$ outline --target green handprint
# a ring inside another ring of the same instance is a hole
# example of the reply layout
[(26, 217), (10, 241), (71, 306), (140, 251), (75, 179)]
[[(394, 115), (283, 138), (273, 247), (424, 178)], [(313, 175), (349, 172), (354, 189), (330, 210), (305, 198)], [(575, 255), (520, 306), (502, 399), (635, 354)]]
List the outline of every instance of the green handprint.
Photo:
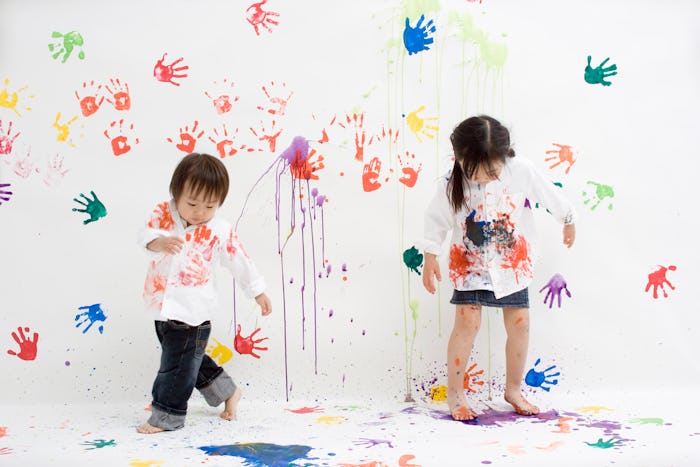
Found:
[[(589, 196), (584, 202), (584, 204), (589, 204), (592, 200), (595, 203), (591, 205), (591, 211), (595, 210), (599, 204), (607, 198), (614, 198), (614, 191), (612, 186), (597, 183), (592, 181), (588, 181), (587, 183), (596, 187), (595, 193), (588, 194), (584, 191), (582, 196)], [(609, 201), (608, 207), (609, 211), (613, 209), (612, 201)]]
[(589, 446), (598, 448), (603, 449), (607, 449), (618, 446), (618, 445), (622, 444), (622, 440), (613, 438), (605, 441), (601, 438), (595, 443), (584, 442)]
[(617, 74), (617, 65), (614, 64), (606, 68), (603, 68), (608, 61), (609, 57), (604, 60), (598, 67), (594, 68), (591, 67), (591, 58), (590, 54), (587, 58), (587, 65), (585, 69), (584, 78), (587, 83), (592, 84), (601, 84), (604, 86), (610, 86), (612, 83), (604, 79), (610, 76), (613, 76)]
[(659, 418), (634, 418), (636, 419), (632, 419), (629, 421), (633, 423), (646, 424), (652, 424), (661, 426), (664, 424), (663, 419)]
[(423, 264), (423, 255), (413, 246), (403, 252), (403, 260), (405, 265), (411, 270), (415, 271), (419, 276), (422, 273), (417, 269)]
[(95, 439), (97, 440), (83, 442), (82, 445), (88, 446), (92, 446), (91, 447), (85, 449), (89, 450), (103, 448), (109, 446), (116, 446), (115, 440), (114, 439), (107, 441), (103, 439)]
[[(63, 34), (54, 31), (51, 37), (54, 39), (62, 39), (62, 41), (57, 41), (48, 45), (49, 50), (52, 52), (57, 51), (51, 56), (56, 60), (61, 54), (65, 54), (61, 60), (62, 64), (66, 62), (72, 53), (75, 47), (82, 47), (84, 43), (82, 35), (75, 31), (70, 32)], [(78, 58), (82, 60), (85, 58), (85, 54), (82, 49), (78, 54)]]
[(105, 207), (93, 191), (90, 192), (94, 199), (90, 199), (82, 193), (79, 195), (87, 202), (84, 202), (77, 198), (72, 199), (86, 208), (82, 209), (78, 208), (73, 208), (72, 211), (77, 212), (83, 212), (89, 214), (90, 218), (83, 221), (83, 224), (87, 224), (96, 221), (101, 218), (106, 216), (107, 212)]

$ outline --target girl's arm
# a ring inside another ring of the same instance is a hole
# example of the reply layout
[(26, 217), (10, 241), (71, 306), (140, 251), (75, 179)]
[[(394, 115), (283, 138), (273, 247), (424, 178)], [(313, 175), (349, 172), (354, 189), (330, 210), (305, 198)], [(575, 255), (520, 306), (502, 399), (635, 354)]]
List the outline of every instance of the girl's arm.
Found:
[(563, 243), (570, 248), (574, 243), (576, 234), (575, 229), (576, 212), (571, 202), (563, 195), (562, 191), (536, 169), (530, 165), (532, 194), (537, 202), (541, 203), (555, 218), (559, 222), (563, 225)]

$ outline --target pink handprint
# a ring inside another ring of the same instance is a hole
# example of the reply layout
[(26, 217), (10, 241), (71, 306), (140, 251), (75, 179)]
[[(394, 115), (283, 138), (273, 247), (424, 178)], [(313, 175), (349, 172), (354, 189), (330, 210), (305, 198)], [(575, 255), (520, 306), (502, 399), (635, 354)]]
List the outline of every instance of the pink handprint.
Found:
[(280, 23), (272, 17), (279, 16), (279, 13), (271, 11), (266, 11), (262, 9), (262, 5), (266, 4), (268, 0), (262, 0), (261, 2), (255, 3), (248, 7), (246, 11), (246, 19), (254, 28), (257, 35), (260, 35), (259, 27), (261, 26), (269, 32), (273, 32), (269, 24), (276, 26)]
[(657, 299), (658, 295), (657, 291), (660, 286), (662, 291), (665, 298), (669, 297), (663, 284), (667, 284), (673, 291), (676, 288), (670, 283), (666, 277), (667, 270), (674, 271), (677, 269), (675, 265), (670, 265), (667, 267), (661, 266), (659, 265), (657, 270), (653, 272), (648, 275), (648, 282), (645, 289), (645, 292), (648, 292), (653, 285), (653, 298)]
[[(43, 180), (46, 186), (53, 186), (63, 179), (69, 170), (63, 166), (64, 161), (64, 157), (57, 153), (54, 157), (47, 161), (46, 168), (44, 173)], [(43, 172), (37, 168), (37, 173)]]
[(416, 185), (419, 173), (422, 168), (422, 163), (418, 164), (417, 170), (413, 165), (413, 159), (415, 159), (415, 154), (406, 151), (404, 160), (399, 153), (398, 157), (399, 163), (402, 168), (403, 175), (399, 178), (399, 182), (410, 188)]
[(12, 332), (12, 336), (19, 346), (20, 350), (18, 352), (13, 350), (6, 350), (9, 355), (16, 356), (23, 360), (30, 361), (36, 359), (37, 351), (38, 333), (34, 332), (30, 340), (25, 336), (25, 332), (28, 334), (31, 330), (27, 327), (23, 328), (18, 326), (17, 332)]
[(163, 64), (167, 53), (164, 53), (162, 58), (156, 62), (153, 73), (155, 78), (159, 81), (163, 82), (167, 82), (180, 87), (180, 83), (173, 81), (173, 78), (186, 78), (188, 75), (184, 73), (180, 74), (178, 73), (189, 69), (186, 65), (178, 67), (174, 67), (183, 60), (182, 56), (167, 66)]
[[(21, 178), (26, 179), (33, 173), (34, 164), (34, 160), (32, 158), (31, 152), (27, 151), (27, 153), (25, 157), (18, 160), (14, 163), (14, 173)], [(7, 162), (8, 164), (11, 162)]]
[(276, 124), (276, 121), (272, 120), (270, 129), (266, 129), (262, 120), (260, 123), (260, 136), (257, 131), (250, 126), (250, 131), (257, 137), (259, 141), (266, 141), (268, 144), (270, 152), (274, 153), (276, 149), (276, 142), (282, 131), (281, 129), (275, 133), (274, 132)]
[(131, 110), (131, 101), (127, 82), (122, 84), (118, 78), (115, 79), (110, 79), (110, 84), (106, 85), (106, 89), (109, 93), (111, 97), (107, 97), (107, 102), (113, 105), (116, 110), (121, 111)]
[[(281, 88), (278, 93), (280, 95), (272, 95), (265, 85), (261, 87), (269, 102), (270, 106), (267, 110), (267, 112), (273, 115), (284, 115), (286, 111), (286, 107), (293, 94), (291, 90), (286, 98), (279, 96), (286, 91), (286, 83), (281, 83)], [(272, 89), (278, 87), (274, 82), (269, 83)], [(262, 106), (258, 106), (258, 110), (265, 110)]]
[(555, 296), (558, 300), (558, 307), (561, 308), (561, 294), (562, 290), (570, 297), (572, 296), (570, 291), (568, 290), (566, 281), (562, 275), (557, 273), (539, 290), (540, 293), (547, 289), (548, 289), (547, 293), (545, 297), (544, 302), (546, 304), (549, 298), (549, 308), (552, 308), (553, 303)]
[(374, 191), (381, 187), (381, 184), (378, 180), (381, 169), (381, 162), (378, 157), (374, 157), (370, 162), (364, 165), (363, 170), (362, 180), (363, 188), (365, 192), (369, 192)]
[(83, 88), (83, 94), (88, 93), (82, 98), (76, 89), (75, 95), (79, 102), (82, 114), (87, 117), (93, 115), (100, 107), (104, 100), (104, 96), (100, 96), (98, 101), (99, 92), (102, 86), (98, 84), (95, 88), (95, 82), (93, 81), (88, 82), (83, 82), (82, 86)]
[(554, 147), (555, 146), (560, 149), (552, 149), (545, 152), (548, 154), (557, 154), (554, 156), (544, 158), (546, 162), (551, 161), (557, 161), (548, 168), (552, 169), (565, 162), (568, 164), (567, 168), (565, 170), (565, 174), (568, 174), (571, 168), (575, 162), (574, 154), (571, 150), (571, 146), (552, 143)]
[(247, 337), (243, 337), (241, 334), (241, 325), (237, 324), (237, 332), (234, 341), (234, 349), (240, 354), (249, 354), (256, 358), (261, 358), (253, 351), (258, 350), (268, 350), (268, 347), (259, 347), (257, 344), (267, 339), (267, 337), (253, 340), (253, 336), (259, 332), (261, 328), (258, 328)]
[[(104, 131), (104, 136), (111, 141), (111, 145), (113, 153), (116, 157), (122, 155), (130, 151), (132, 147), (128, 143), (129, 139), (125, 132), (132, 133), (134, 128), (133, 123), (125, 126), (123, 118), (118, 121), (112, 121), (109, 128)], [(139, 144), (139, 138), (134, 138), (134, 144)], [(115, 129), (118, 133), (117, 137), (113, 135)]]
[[(240, 96), (235, 96), (231, 97), (229, 94), (223, 93), (218, 95), (218, 97), (214, 97), (207, 91), (203, 92), (208, 98), (212, 100), (213, 105), (216, 111), (220, 115), (229, 112), (232, 108), (232, 104), (231, 99), (234, 103), (239, 100)], [(228, 80), (224, 78), (223, 82), (223, 86), (226, 86)], [(231, 81), (230, 85), (231, 89), (236, 84)]]
[[(195, 120), (190, 134), (189, 126), (185, 126), (184, 129), (180, 128), (180, 143), (176, 143), (176, 147), (180, 150), (188, 154), (193, 152), (197, 141), (199, 139), (203, 136), (205, 130), (202, 130), (197, 134), (198, 122), (199, 121)], [(174, 142), (172, 138), (167, 138), (167, 142)]]
[(16, 132), (13, 136), (12, 131), (13, 122), (9, 120), (7, 131), (5, 134), (2, 134), (3, 128), (3, 123), (0, 119), (0, 155), (6, 155), (11, 153), (14, 142), (21, 133)]

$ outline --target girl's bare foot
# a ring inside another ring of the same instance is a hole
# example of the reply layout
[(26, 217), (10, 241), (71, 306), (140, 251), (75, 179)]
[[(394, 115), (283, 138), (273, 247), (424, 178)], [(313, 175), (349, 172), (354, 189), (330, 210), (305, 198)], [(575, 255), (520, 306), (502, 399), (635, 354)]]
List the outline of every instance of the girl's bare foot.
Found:
[(144, 423), (135, 429), (137, 430), (136, 431), (143, 434), (153, 434), (158, 433), (164, 431), (162, 428), (156, 427), (151, 425), (147, 422)]
[(510, 396), (507, 393), (504, 397), (505, 400), (514, 407), (514, 409), (517, 414), (527, 416), (539, 414), (539, 408), (536, 406), (528, 402), (521, 394), (517, 393), (517, 394)]
[(221, 418), (230, 421), (236, 418), (237, 405), (240, 400), (242, 396), (242, 392), (240, 388), (237, 387), (234, 393), (231, 397), (226, 400), (224, 409), (220, 415)]
[(448, 396), (448, 404), (452, 418), (457, 421), (474, 420), (477, 416), (466, 402), (466, 398), (462, 395), (461, 397), (458, 396), (454, 398)]

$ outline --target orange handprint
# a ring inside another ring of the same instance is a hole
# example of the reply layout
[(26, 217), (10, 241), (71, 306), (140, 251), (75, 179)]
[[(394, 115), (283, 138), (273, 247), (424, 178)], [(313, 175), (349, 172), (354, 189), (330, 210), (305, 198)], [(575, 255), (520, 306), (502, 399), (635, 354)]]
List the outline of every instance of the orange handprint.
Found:
[(117, 78), (115, 79), (110, 79), (110, 85), (106, 85), (106, 89), (110, 94), (112, 96), (107, 98), (107, 102), (113, 105), (116, 110), (120, 111), (129, 110), (131, 106), (131, 103), (128, 85), (127, 83), (123, 83)]
[(273, 134), (276, 125), (276, 121), (272, 120), (270, 130), (266, 129), (262, 120), (260, 123), (260, 135), (256, 132), (257, 131), (250, 126), (250, 131), (257, 137), (259, 141), (267, 141), (269, 147), (269, 151), (274, 153), (276, 149), (276, 142), (282, 131), (280, 130)]
[(474, 363), (466, 370), (464, 374), (463, 385), (464, 389), (472, 393), (476, 393), (476, 389), (471, 387), (472, 384), (480, 386), (484, 386), (484, 381), (481, 381), (476, 378), (484, 373), (483, 369), (477, 371), (473, 371), (478, 364)]
[(554, 156), (544, 158), (546, 162), (555, 160), (557, 161), (548, 168), (552, 169), (565, 162), (568, 164), (567, 168), (565, 170), (565, 174), (568, 174), (571, 168), (575, 162), (574, 154), (571, 150), (571, 146), (567, 145), (562, 145), (555, 143), (551, 143), (560, 149), (553, 149), (546, 151), (546, 154), (557, 154)]
[(319, 176), (315, 174), (315, 172), (324, 168), (325, 166), (323, 162), (324, 158), (324, 155), (319, 155), (316, 160), (311, 160), (316, 153), (315, 149), (311, 149), (306, 157), (303, 157), (297, 153), (290, 163), (290, 170), (295, 179), (312, 180), (318, 180)]
[[(122, 155), (130, 151), (132, 147), (128, 143), (128, 136), (123, 133), (132, 133), (134, 128), (133, 123), (126, 125), (124, 123), (124, 119), (120, 119), (119, 121), (112, 121), (109, 128), (104, 131), (104, 136), (111, 141), (111, 145), (113, 153), (116, 157)], [(134, 138), (134, 144), (139, 144), (139, 138)], [(113, 137), (115, 129), (118, 135)]]
[[(290, 98), (292, 97), (293, 93), (291, 90), (286, 98), (278, 96), (271, 96), (266, 86), (262, 85), (262, 90), (268, 99), (270, 106), (267, 110), (267, 112), (273, 115), (284, 115), (286, 111), (286, 107)], [(281, 83), (280, 87), (284, 89), (279, 90), (278, 94), (283, 94), (286, 90), (286, 83)], [(271, 88), (278, 87), (273, 80), (270, 84)], [(261, 106), (256, 107), (260, 110), (266, 110)]]
[(245, 149), (246, 145), (243, 145), (239, 148), (234, 147), (234, 142), (239, 130), (237, 127), (234, 132), (230, 137), (226, 125), (222, 123), (222, 131), (220, 135), (219, 132), (215, 127), (212, 131), (213, 135), (208, 137), (209, 140), (216, 145), (217, 151), (220, 157), (223, 158), (235, 155), (238, 151), (238, 149)]
[(363, 188), (365, 192), (369, 192), (374, 191), (380, 188), (381, 184), (378, 180), (381, 169), (381, 162), (378, 157), (374, 157), (370, 162), (364, 165), (362, 178)]
[(99, 101), (97, 97), (102, 86), (100, 85), (95, 86), (94, 80), (88, 83), (83, 81), (82, 88), (83, 86), (83, 91), (89, 93), (85, 97), (81, 97), (77, 90), (75, 91), (75, 95), (79, 102), (82, 114), (87, 117), (93, 115), (99, 108), (104, 100), (104, 96), (100, 96)]
[(405, 151), (405, 158), (402, 158), (400, 154), (397, 156), (399, 161), (403, 175), (399, 178), (399, 182), (403, 184), (409, 188), (412, 188), (416, 184), (418, 177), (419, 172), (422, 170), (422, 163), (419, 163), (417, 170), (413, 165), (413, 159), (415, 159), (415, 154)]
[[(198, 122), (199, 121), (195, 120), (190, 134), (189, 126), (185, 126), (184, 129), (180, 127), (180, 142), (176, 143), (176, 147), (180, 150), (188, 154), (193, 152), (197, 141), (199, 139), (203, 136), (205, 130), (202, 130), (197, 134)], [(165, 138), (169, 142), (174, 142), (173, 138)]]

